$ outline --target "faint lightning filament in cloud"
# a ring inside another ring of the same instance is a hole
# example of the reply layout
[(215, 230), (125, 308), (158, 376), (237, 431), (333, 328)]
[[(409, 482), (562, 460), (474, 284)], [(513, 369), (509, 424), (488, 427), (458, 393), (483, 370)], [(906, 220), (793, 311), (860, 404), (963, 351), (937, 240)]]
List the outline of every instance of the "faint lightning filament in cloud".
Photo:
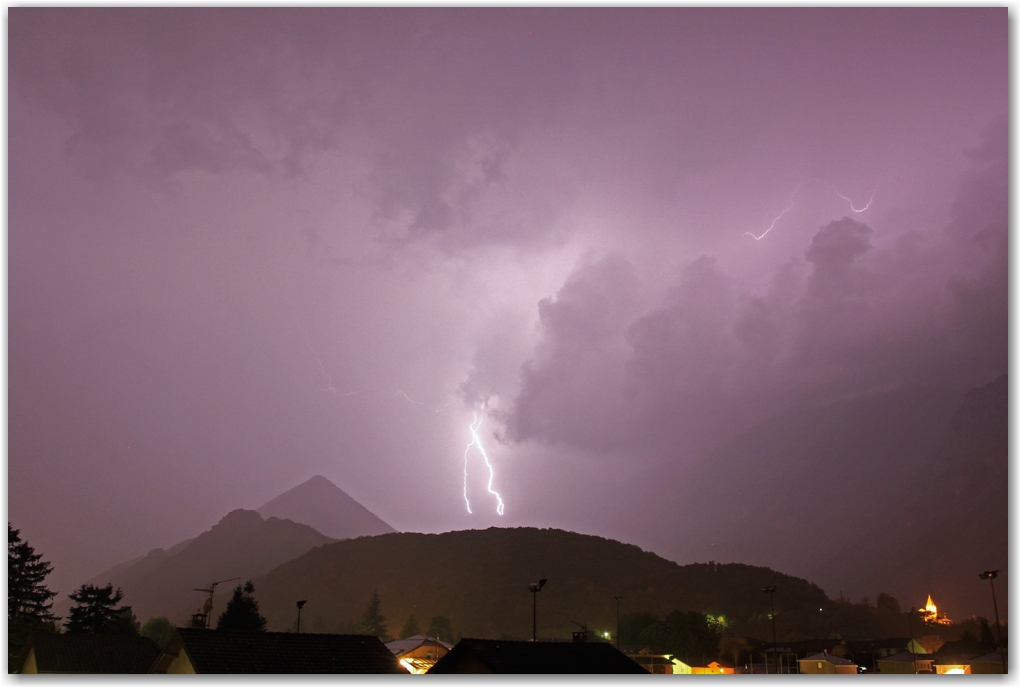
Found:
[(856, 213), (861, 213), (868, 210), (874, 199), (877, 189), (877, 185), (871, 195), (866, 205), (860, 209), (855, 208), (852, 200), (848, 197), (842, 194), (834, 187), (833, 187), (837, 195), (849, 203), (852, 211)]
[(794, 197), (806, 182), (801, 182), (794, 191), (790, 194), (790, 204), (775, 218), (767, 229), (760, 235), (756, 235), (749, 231), (744, 232), (745, 235), (749, 235), (757, 241), (759, 241), (763, 238), (774, 228), (776, 224), (787, 212), (793, 208), (794, 204)]
[(497, 499), (497, 505), (496, 512), (500, 515), (504, 515), (504, 504), (499, 493), (492, 488), (492, 484), (494, 479), (494, 470), (485, 450), (478, 432), (482, 422), (482, 418), (475, 411), (473, 420), (469, 428), (472, 436), (472, 440), (465, 449), (464, 456), (464, 472), (463, 493), (467, 509), (469, 513), (473, 513), (470, 507), (470, 503), (467, 494), (468, 457), (470, 450), (473, 446), (477, 446), (478, 450), (481, 454), (489, 471), (489, 476), (487, 486), (487, 490)]
[(347, 397), (359, 394), (361, 392), (349, 392), (341, 393), (333, 387), (331, 376), (327, 372), (323, 363), (320, 357), (315, 349), (312, 345), (310, 339), (295, 319), (294, 322), (295, 326), (301, 334), (308, 349), (319, 366), (320, 372), (326, 381), (327, 385), (327, 390), (338, 397)]
[(448, 402), (438, 409), (430, 407), (426, 403), (412, 399), (404, 390), (397, 390), (394, 395), (397, 396), (401, 396), (406, 400), (412, 404), (420, 406), (436, 413), (440, 413), (450, 405), (450, 402)]

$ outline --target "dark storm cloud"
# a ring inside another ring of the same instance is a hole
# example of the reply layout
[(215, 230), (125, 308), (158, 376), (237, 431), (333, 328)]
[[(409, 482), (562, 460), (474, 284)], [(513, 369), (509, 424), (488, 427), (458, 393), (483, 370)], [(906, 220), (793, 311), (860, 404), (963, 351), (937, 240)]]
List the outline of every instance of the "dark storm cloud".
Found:
[[(777, 268), (763, 296), (738, 290), (738, 281), (723, 272), (713, 257), (701, 257), (686, 266), (659, 306), (641, 315), (633, 301), (607, 297), (617, 287), (604, 275), (596, 287), (590, 267), (580, 270), (566, 283), (555, 302), (543, 301), (538, 306), (544, 328), (535, 360), (522, 367), (523, 388), (508, 422), (511, 439), (562, 442), (592, 449), (589, 437), (599, 436), (598, 446), (647, 445), (650, 437), (663, 435), (662, 447), (682, 436), (690, 447), (713, 432), (736, 428), (812, 397), (830, 400), (905, 383), (963, 382), (975, 384), (1006, 367), (1007, 278), (1005, 164), (1008, 155), (1001, 126), (991, 126), (976, 149), (953, 202), (951, 222), (926, 236), (894, 231), (883, 249), (872, 245), (873, 228), (848, 216), (821, 226), (804, 251), (803, 262), (793, 260)], [(574, 383), (582, 359), (584, 366), (588, 385), (600, 388), (585, 416), (600, 419), (583, 423), (572, 412), (580, 395)], [(608, 436), (604, 417), (613, 417), (616, 436)], [(607, 381), (601, 387), (589, 380), (593, 374)], [(595, 339), (601, 347), (579, 346)]]
[(587, 263), (575, 270), (553, 298), (542, 299), (538, 305), (542, 337), (534, 359), (523, 366), (521, 389), (507, 423), (507, 436), (516, 440), (537, 436), (586, 448), (609, 448), (619, 440), (619, 424), (624, 418), (624, 399), (620, 397), (619, 380), (607, 363), (619, 349), (617, 341), (634, 306), (637, 278), (632, 265), (619, 255), (610, 255), (595, 263)]

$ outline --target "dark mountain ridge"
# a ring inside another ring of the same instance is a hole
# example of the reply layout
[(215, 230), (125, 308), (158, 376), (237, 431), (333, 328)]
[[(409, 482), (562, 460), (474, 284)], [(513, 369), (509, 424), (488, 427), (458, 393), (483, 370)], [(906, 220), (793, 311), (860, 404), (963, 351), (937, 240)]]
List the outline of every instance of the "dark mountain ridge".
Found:
[[(165, 551), (158, 549), (130, 565), (122, 564), (90, 580), (90, 584), (104, 585), (110, 583), (123, 589), (126, 604), (131, 605), (137, 617), (143, 621), (152, 615), (165, 615), (176, 624), (185, 625), (204, 601), (204, 594), (193, 590), (206, 587), (212, 582), (237, 577), (243, 581), (265, 573), (281, 563), (288, 561), (317, 546), (335, 541), (306, 525), (273, 517), (264, 520), (257, 512), (239, 509), (229, 513), (207, 532)], [(229, 595), (230, 584), (218, 590), (214, 615), (222, 612)]]
[(484, 638), (531, 638), (532, 600), (527, 584), (547, 577), (548, 583), (538, 596), (538, 633), (544, 637), (569, 638), (575, 621), (588, 624), (590, 632), (616, 631), (616, 596), (623, 596), (621, 612), (648, 611), (663, 615), (675, 609), (700, 611), (725, 616), (733, 627), (761, 636), (767, 629), (768, 596), (761, 593), (764, 586), (777, 585), (776, 612), (786, 625), (780, 632), (831, 632), (829, 613), (837, 607), (817, 585), (773, 570), (735, 563), (679, 565), (637, 547), (612, 540), (555, 529), (517, 528), (491, 528), (434, 534), (398, 533), (343, 541), (318, 547), (255, 580), (257, 595), (270, 629), (285, 630), (295, 624), (294, 600), (307, 599), (301, 626), (317, 632), (349, 631), (363, 612), (373, 591), (378, 591), (391, 635), (413, 614), (424, 627), (437, 615), (448, 616), (459, 635)]

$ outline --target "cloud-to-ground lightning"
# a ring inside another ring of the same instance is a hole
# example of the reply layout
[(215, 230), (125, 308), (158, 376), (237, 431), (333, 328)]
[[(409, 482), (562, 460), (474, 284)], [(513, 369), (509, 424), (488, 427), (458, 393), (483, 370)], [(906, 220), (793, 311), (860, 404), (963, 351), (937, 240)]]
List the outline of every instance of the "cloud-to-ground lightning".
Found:
[(744, 232), (745, 235), (749, 235), (757, 241), (759, 241), (763, 238), (774, 228), (776, 224), (787, 212), (793, 208), (794, 204), (794, 197), (800, 189), (804, 186), (806, 182), (801, 182), (794, 191), (790, 194), (790, 204), (775, 218), (767, 229), (760, 235), (756, 235), (749, 231)]
[(834, 187), (833, 187), (837, 195), (849, 203), (852, 211), (856, 213), (861, 213), (868, 210), (874, 199), (877, 189), (877, 185), (871, 195), (866, 205), (860, 209), (855, 208), (852, 199), (842, 194)]
[(478, 432), (482, 422), (482, 418), (475, 411), (473, 420), (469, 428), (472, 436), (472, 440), (467, 446), (464, 453), (464, 471), (463, 494), (466, 506), (469, 514), (473, 512), (470, 507), (470, 503), (467, 494), (468, 456), (472, 447), (476, 446), (481, 454), (489, 471), (489, 477), (487, 485), (487, 490), (497, 499), (497, 505), (496, 512), (500, 515), (504, 515), (504, 504), (499, 493), (492, 488), (492, 484), (494, 479), (494, 470), (485, 450)]

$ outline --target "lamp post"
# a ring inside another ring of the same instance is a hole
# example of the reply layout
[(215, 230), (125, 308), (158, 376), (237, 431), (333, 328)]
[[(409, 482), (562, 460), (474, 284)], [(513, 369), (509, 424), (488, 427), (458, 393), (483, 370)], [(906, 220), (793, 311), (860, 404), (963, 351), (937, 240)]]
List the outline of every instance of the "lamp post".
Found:
[(547, 581), (545, 578), (536, 583), (529, 583), (529, 589), (533, 595), (533, 642), (537, 642), (537, 594), (543, 587)]
[(914, 642), (912, 628), (912, 620), (913, 616), (916, 611), (915, 607), (912, 606), (908, 613), (908, 625), (910, 637), (910, 642), (908, 645), (908, 649), (911, 653), (912, 659), (913, 670), (915, 674), (917, 673), (916, 658), (913, 650), (914, 648)]
[(614, 598), (616, 601), (617, 611), (616, 644), (616, 648), (620, 651), (620, 603), (623, 597), (621, 596), (615, 596)]
[(297, 632), (295, 633), (300, 633), (300, 627), (301, 611), (303, 607), (307, 602), (307, 600), (299, 600), (295, 603), (298, 611), (297, 622)]
[[(778, 674), (777, 645), (777, 638), (775, 621), (774, 602), (774, 594), (776, 591), (776, 586), (768, 586), (770, 587), (763, 588), (762, 591), (770, 594), (771, 617), (773, 633), (773, 657), (776, 662)], [(766, 674), (768, 671), (768, 664), (766, 659)]]
[(993, 606), (995, 614), (1000, 656), (1003, 667), (1003, 673), (1006, 674), (1005, 648), (1002, 641), (1001, 633), (1001, 629), (994, 590), (994, 580), (1000, 572), (999, 570), (991, 570), (979, 574), (979, 579), (988, 579), (990, 583), (993, 601)]

